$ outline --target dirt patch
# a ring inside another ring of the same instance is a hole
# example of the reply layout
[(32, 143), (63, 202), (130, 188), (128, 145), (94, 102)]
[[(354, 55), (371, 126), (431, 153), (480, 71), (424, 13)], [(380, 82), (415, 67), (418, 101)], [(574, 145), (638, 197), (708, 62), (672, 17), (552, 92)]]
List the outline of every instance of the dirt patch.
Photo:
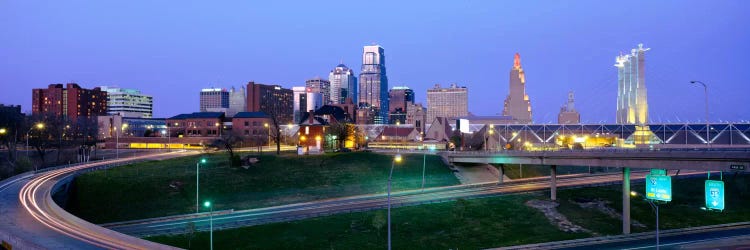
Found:
[[(597, 199), (591, 200), (577, 199), (569, 201), (575, 204), (582, 208), (587, 209), (594, 209), (599, 211), (607, 215), (612, 218), (617, 219), (621, 219), (622, 215), (614, 209), (608, 205), (612, 203), (609, 201)], [(647, 226), (635, 220), (631, 219), (631, 225), (636, 227), (643, 228)]]
[(565, 232), (580, 233), (584, 232), (589, 233), (595, 236), (598, 234), (575, 224), (570, 221), (562, 214), (557, 211), (556, 207), (558, 207), (559, 203), (552, 201), (534, 200), (530, 200), (525, 203), (525, 205), (536, 209), (542, 212), (545, 216), (549, 220), (551, 224), (556, 225), (560, 230)]

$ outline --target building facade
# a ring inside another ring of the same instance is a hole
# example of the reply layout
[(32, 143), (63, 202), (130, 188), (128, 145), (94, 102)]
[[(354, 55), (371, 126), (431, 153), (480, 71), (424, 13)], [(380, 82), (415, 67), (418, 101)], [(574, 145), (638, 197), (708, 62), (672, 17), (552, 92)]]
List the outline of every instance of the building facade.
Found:
[(568, 99), (566, 104), (562, 106), (559, 114), (558, 115), (558, 124), (580, 124), (580, 113), (575, 109), (574, 102), (574, 94), (571, 90), (568, 94)]
[(202, 89), (200, 93), (200, 112), (215, 111), (222, 109), (225, 111), (229, 108), (229, 93), (226, 89), (216, 88), (208, 88), (206, 89)]
[(143, 94), (138, 90), (104, 86), (100, 86), (100, 90), (107, 92), (107, 115), (119, 115), (124, 117), (147, 118), (153, 117), (153, 96)]
[(239, 112), (232, 119), (232, 129), (236, 135), (244, 137), (250, 145), (256, 146), (257, 145), (265, 145), (269, 143), (269, 131), (271, 120), (269, 116), (262, 112)]
[[(358, 106), (362, 109), (370, 109), (370, 111), (361, 113), (374, 116), (370, 119), (361, 119), (365, 121), (371, 121), (376, 124), (384, 124), (388, 122), (388, 113), (389, 109), (388, 96), (388, 79), (386, 73), (384, 49), (378, 45), (364, 46), (362, 60), (362, 67), (359, 79), (358, 97)], [(357, 122), (361, 121), (358, 114)]]
[(329, 73), (330, 91), (330, 99), (332, 104), (343, 104), (347, 98), (352, 98), (353, 103), (357, 104), (357, 79), (353, 71), (343, 64), (339, 64)]
[(166, 123), (170, 137), (217, 137), (222, 134), (223, 126), (222, 126), (225, 116), (223, 112), (196, 112), (188, 114), (182, 114), (172, 117), (166, 119)]
[(327, 80), (317, 77), (316, 78), (310, 79), (306, 81), (306, 87), (308, 92), (317, 93), (321, 93), (323, 100), (323, 105), (331, 103), (331, 83)]
[(97, 87), (93, 89), (83, 89), (75, 83), (68, 83), (64, 88), (62, 84), (50, 84), (47, 89), (32, 89), (32, 114), (47, 114), (65, 117), (70, 120), (75, 120), (80, 117), (93, 117), (107, 114), (107, 93)]
[(503, 116), (510, 116), (519, 123), (526, 124), (532, 123), (532, 111), (529, 97), (525, 91), (525, 74), (520, 61), (520, 54), (516, 53), (514, 57), (514, 65), (510, 72), (509, 89), (509, 93), (504, 102)]
[(410, 124), (414, 126), (421, 135), (425, 132), (425, 128), (427, 121), (426, 110), (421, 103), (409, 103), (406, 108), (407, 112), (406, 117), (406, 124)]
[(393, 87), (389, 92), (389, 122), (392, 124), (405, 124), (409, 104), (413, 104), (415, 99), (414, 91), (407, 87), (403, 86)]
[(247, 112), (263, 112), (271, 116), (275, 116), (278, 122), (282, 124), (292, 123), (294, 116), (294, 102), (293, 91), (290, 89), (285, 89), (278, 85), (270, 85), (260, 84), (253, 82), (249, 82), (247, 85)]
[(645, 82), (645, 53), (650, 48), (643, 48), (643, 44), (639, 44), (637, 49), (632, 49), (630, 54), (617, 56), (615, 66), (618, 70), (618, 90), (616, 120), (617, 124), (635, 124), (642, 125), (648, 123), (648, 107), (647, 92)]
[(97, 139), (104, 140), (109, 138), (142, 137), (166, 137), (167, 133), (166, 120), (162, 118), (151, 118), (129, 117), (124, 117), (116, 114), (114, 115), (98, 116), (97, 119), (98, 128)]
[(459, 87), (455, 83), (446, 88), (441, 88), (439, 84), (437, 84), (431, 89), (427, 89), (427, 121), (431, 122), (437, 117), (443, 117), (450, 118), (468, 116), (468, 89), (465, 87)]
[(241, 86), (239, 89), (235, 89), (235, 87), (232, 87), (229, 92), (229, 107), (225, 115), (232, 118), (235, 114), (242, 112), (246, 112), (247, 108), (246, 95), (246, 91), (245, 86)]
[(298, 123), (301, 121), (301, 117), (306, 113), (312, 110), (316, 110), (323, 106), (323, 97), (321, 93), (312, 92), (309, 88), (305, 87), (293, 87), (294, 101), (294, 123)]

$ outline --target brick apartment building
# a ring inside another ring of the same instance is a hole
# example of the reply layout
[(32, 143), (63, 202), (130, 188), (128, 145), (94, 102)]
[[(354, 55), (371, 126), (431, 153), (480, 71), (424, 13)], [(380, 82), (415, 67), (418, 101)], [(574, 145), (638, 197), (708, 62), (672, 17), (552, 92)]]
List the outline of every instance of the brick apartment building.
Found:
[(68, 83), (64, 88), (62, 84), (50, 84), (47, 89), (32, 89), (32, 114), (36, 115), (41, 114), (46, 114), (65, 117), (70, 120), (75, 120), (80, 117), (92, 117), (102, 115), (106, 115), (107, 107), (107, 93), (98, 87), (91, 89), (85, 89), (74, 83)]

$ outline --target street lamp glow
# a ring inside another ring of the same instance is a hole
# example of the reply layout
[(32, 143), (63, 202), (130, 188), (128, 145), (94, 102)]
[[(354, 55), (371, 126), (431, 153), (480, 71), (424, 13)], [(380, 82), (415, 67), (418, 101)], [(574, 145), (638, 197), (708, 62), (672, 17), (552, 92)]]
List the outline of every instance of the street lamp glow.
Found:
[(204, 158), (203, 158), (199, 161), (203, 164), (204, 164), (208, 161)]
[(7, 133), (6, 129), (5, 128), (1, 128), (0, 130), (0, 134), (4, 134)]
[(207, 208), (211, 207), (211, 202), (209, 201), (205, 201), (203, 205), (205, 205), (203, 206)]
[(631, 191), (630, 194), (631, 196), (635, 197), (639, 194), (637, 192), (633, 191)]
[(269, 127), (269, 124), (268, 123), (264, 123), (264, 127)]
[(396, 154), (394, 158), (394, 160), (397, 164), (398, 163), (402, 161), (402, 156), (400, 154)]
[(42, 123), (37, 123), (36, 126), (38, 129), (43, 129), (45, 125)]

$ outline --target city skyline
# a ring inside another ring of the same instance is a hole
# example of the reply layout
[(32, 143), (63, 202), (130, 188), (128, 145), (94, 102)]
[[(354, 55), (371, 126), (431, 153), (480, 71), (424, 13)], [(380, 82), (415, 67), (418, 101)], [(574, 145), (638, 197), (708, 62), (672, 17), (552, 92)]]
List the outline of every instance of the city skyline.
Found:
[[(104, 18), (100, 24), (84, 24), (85, 20), (112, 14), (116, 9), (104, 3), (91, 3), (91, 8), (67, 11), (74, 17), (66, 20), (74, 28), (53, 22), (62, 15), (55, 9), (76, 8), (75, 4), (55, 7), (56, 2), (34, 13), (23, 9), (39, 7), (31, 3), (7, 3), (0, 13), (6, 16), (0, 25), (12, 39), (0, 41), (0, 52), (10, 59), (0, 62), (0, 81), (5, 86), (29, 86), (22, 88), (11, 88), (0, 93), (0, 102), (9, 105), (22, 105), (25, 112), (31, 110), (29, 89), (56, 83), (76, 82), (85, 88), (107, 85), (138, 89), (154, 95), (154, 117), (168, 117), (175, 114), (193, 112), (199, 101), (181, 97), (210, 86), (226, 87), (253, 81), (275, 84), (288, 88), (301, 85), (311, 75), (323, 76), (340, 62), (358, 70), (362, 46), (375, 42), (387, 49), (390, 86), (406, 85), (415, 90), (418, 102), (424, 103), (426, 90), (436, 83), (459, 83), (473, 89), (468, 111), (477, 115), (495, 115), (502, 112), (502, 101), (508, 90), (503, 76), (508, 68), (507, 58), (517, 52), (524, 55), (524, 65), (529, 83), (527, 93), (533, 97), (534, 123), (555, 122), (560, 102), (571, 89), (577, 93), (576, 108), (582, 115), (582, 123), (615, 122), (617, 70), (612, 67), (612, 57), (641, 42), (654, 49), (649, 54), (649, 120), (666, 122), (703, 121), (702, 89), (689, 84), (690, 79), (708, 83), (711, 122), (748, 120), (750, 111), (742, 108), (742, 98), (735, 94), (750, 91), (750, 87), (742, 82), (750, 76), (743, 68), (743, 56), (750, 53), (746, 45), (750, 35), (737, 24), (749, 21), (741, 14), (748, 4), (741, 2), (712, 3), (691, 1), (682, 3), (650, 3), (637, 20), (625, 19), (638, 8), (592, 2), (538, 5), (513, 3), (450, 3), (431, 7), (414, 14), (426, 17), (448, 13), (469, 17), (464, 20), (449, 20), (428, 19), (397, 26), (405, 20), (398, 15), (368, 32), (353, 30), (353, 40), (320, 42), (306, 41), (304, 48), (282, 40), (290, 38), (256, 26), (247, 29), (271, 36), (263, 41), (210, 45), (239, 39), (231, 31), (225, 35), (218, 33), (251, 22), (223, 5), (197, 6), (171, 6), (178, 10), (172, 17), (198, 26), (197, 33), (208, 38), (170, 48), (173, 39), (191, 37), (185, 30), (170, 30), (169, 21), (146, 16), (143, 21), (132, 20), (167, 6), (154, 6), (144, 14), (130, 13), (119, 14), (129, 21), (124, 23)], [(285, 21), (274, 18), (270, 29), (308, 33), (299, 29), (300, 25), (315, 32), (338, 20), (328, 18), (302, 23), (297, 19)], [(202, 20), (186, 17), (204, 7), (211, 11), (227, 11), (228, 16), (240, 19), (221, 25), (217, 32), (210, 29), (226, 19), (215, 15)], [(408, 13), (419, 9), (415, 3), (401, 7), (386, 1), (383, 6), (395, 13)], [(234, 4), (237, 10), (254, 11), (282, 8), (270, 3), (266, 5)], [(117, 43), (112, 39), (125, 38), (117, 31), (143, 29), (144, 35), (130, 33), (130, 43)], [(323, 7), (307, 3), (291, 8), (289, 14)], [(525, 14), (514, 14), (511, 9), (525, 9)], [(512, 34), (516, 39), (507, 41), (505, 33)], [(146, 27), (147, 22), (156, 22), (155, 28)], [(15, 15), (16, 11), (30, 14), (24, 17)], [(195, 53), (183, 53), (189, 48), (197, 49)], [(344, 27), (356, 27), (356, 22), (350, 22)], [(309, 51), (303, 56), (297, 56), (300, 50)], [(95, 34), (104, 34), (94, 39), (86, 39)], [(587, 8), (599, 9), (590, 13)]]

